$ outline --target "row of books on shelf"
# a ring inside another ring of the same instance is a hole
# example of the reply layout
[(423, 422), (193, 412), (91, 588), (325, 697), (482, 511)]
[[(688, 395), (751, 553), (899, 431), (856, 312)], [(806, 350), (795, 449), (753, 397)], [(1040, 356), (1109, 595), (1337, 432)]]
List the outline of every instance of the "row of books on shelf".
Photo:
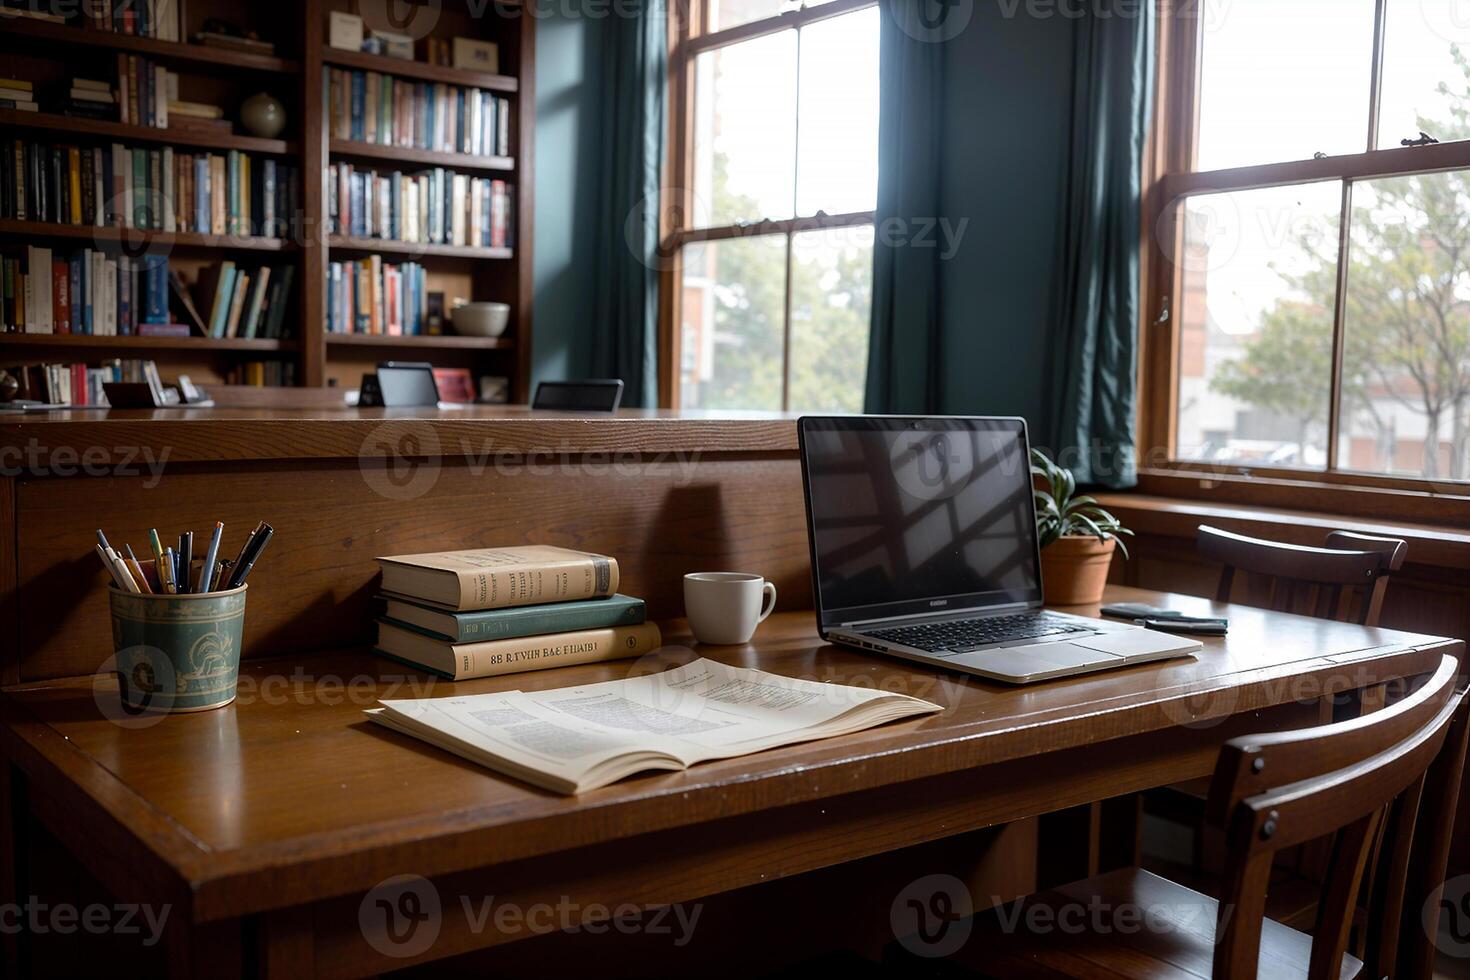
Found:
[(293, 387), (296, 383), (296, 366), (294, 361), (286, 360), (266, 360), (264, 361), (251, 361), (233, 366), (225, 376), (226, 383), (232, 385), (243, 385), (257, 387)]
[(75, 25), (92, 29), (169, 41), (181, 41), (183, 37), (181, 26), (181, 0), (88, 0), (83, 4), (78, 5), (81, 11), (81, 22)]
[(18, 397), (55, 405), (104, 406), (108, 404), (103, 387), (105, 383), (124, 382), (145, 382), (160, 390), (162, 385), (155, 362), (151, 360), (127, 359), (110, 359), (95, 367), (84, 363), (32, 364), (11, 368), (10, 372), (20, 383)]
[(328, 227), (333, 234), (388, 239), (402, 242), (505, 247), (512, 241), (510, 187), (504, 180), (473, 177), (438, 168), (415, 174), (385, 173), (358, 170), (348, 163), (336, 163), (328, 166)]
[(439, 83), (410, 81), (381, 73), (332, 69), (325, 81), (332, 138), (437, 151), (489, 156), (510, 156), (510, 100), (487, 91)]
[[(275, 267), (262, 265), (253, 269), (238, 266), (232, 261), (223, 261), (201, 268), (195, 291), (199, 312), (190, 314), (203, 334), (215, 338), (278, 339), (284, 337), (296, 267), (291, 264)], [(207, 307), (208, 316), (201, 315)]]
[(15, 139), (0, 146), (0, 218), (89, 226), (117, 226), (166, 232), (194, 232), (220, 235), (285, 237), (294, 231), (292, 216), (300, 213), (300, 181), (297, 167), (233, 150), (225, 154), (183, 153), (168, 147), (149, 149), (114, 143), (108, 148), (44, 144)]
[(419, 335), (427, 332), (428, 312), (425, 267), (415, 262), (385, 263), (380, 256), (375, 255), (356, 261), (334, 261), (329, 264), (327, 288), (327, 332), (334, 333), (397, 335)]
[[(181, 0), (87, 0), (83, 3), (54, 4), (49, 11), (33, 0), (7, 0), (0, 4), (0, 16), (44, 21), (86, 29), (175, 42), (183, 42), (185, 30)], [(274, 52), (274, 44), (206, 22), (219, 30), (197, 32), (192, 38), (193, 42), (208, 46), (268, 55)]]
[(90, 248), (78, 249), (68, 256), (54, 253), (51, 248), (27, 246), (25, 258), (0, 258), (4, 278), (0, 278), (0, 300), (5, 330), (33, 333), (111, 336), (153, 333), (143, 328), (169, 324), (169, 293), (174, 287), (166, 257), (147, 255), (140, 260), (120, 260)]
[(193, 292), (179, 270), (171, 268), (165, 255), (146, 255), (137, 260), (120, 260), (95, 249), (78, 249), (69, 256), (55, 255), (50, 248), (27, 246), (25, 258), (0, 258), (0, 324), (4, 330), (29, 333), (122, 336), (281, 338), (285, 333), (296, 266), (236, 268), (234, 262), (221, 262), (201, 269)]

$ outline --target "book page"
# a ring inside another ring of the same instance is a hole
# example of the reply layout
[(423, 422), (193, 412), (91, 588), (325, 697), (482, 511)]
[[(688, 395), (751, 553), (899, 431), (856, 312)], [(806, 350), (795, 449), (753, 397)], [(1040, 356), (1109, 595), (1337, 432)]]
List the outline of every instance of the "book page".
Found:
[(703, 659), (665, 672), (580, 687), (536, 692), (525, 697), (561, 718), (594, 724), (602, 729), (636, 736), (640, 745), (668, 753), (688, 764), (703, 760), (739, 755), (799, 740), (824, 725), (878, 703), (904, 702), (904, 715), (940, 710), (939, 706), (903, 695), (844, 685), (813, 682)]
[(533, 770), (548, 773), (575, 783), (596, 765), (638, 751), (640, 746), (626, 734), (547, 714), (542, 708), (528, 702), (525, 695), (516, 691), (458, 698), (381, 701), (395, 722), (406, 723), (418, 736), (441, 735), (466, 748)]

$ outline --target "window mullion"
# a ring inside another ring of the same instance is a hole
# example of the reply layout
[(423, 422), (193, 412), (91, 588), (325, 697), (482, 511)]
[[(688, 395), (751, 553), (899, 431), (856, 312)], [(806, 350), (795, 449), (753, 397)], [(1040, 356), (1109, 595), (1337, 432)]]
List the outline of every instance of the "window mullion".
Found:
[(1344, 355), (1345, 347), (1345, 324), (1349, 278), (1350, 245), (1352, 210), (1353, 181), (1344, 179), (1342, 187), (1336, 290), (1333, 321), (1330, 390), (1327, 425), (1327, 451), (1326, 470), (1332, 471), (1338, 468), (1339, 434), (1341, 423)]
[(789, 231), (786, 234), (786, 242), (783, 313), (781, 411), (790, 411), (791, 364), (791, 319), (793, 300), (792, 290), (793, 252), (794, 233)]
[(1369, 97), (1368, 132), (1367, 151), (1371, 152), (1378, 147), (1383, 70), (1385, 51), (1384, 47), (1387, 11), (1387, 0), (1376, 0), (1372, 63)]

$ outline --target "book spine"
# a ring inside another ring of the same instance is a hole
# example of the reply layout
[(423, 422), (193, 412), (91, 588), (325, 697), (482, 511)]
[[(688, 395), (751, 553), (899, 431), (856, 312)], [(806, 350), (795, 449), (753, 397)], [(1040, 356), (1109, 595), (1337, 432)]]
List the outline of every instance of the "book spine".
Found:
[(640, 656), (661, 646), (661, 634), (656, 623), (644, 623), (639, 625), (455, 645), (455, 681)]
[(610, 596), (616, 592), (619, 584), (619, 569), (615, 559), (601, 556), (589, 556), (584, 559), (535, 565), (518, 565), (500, 569), (463, 571), (458, 573), (460, 588), (460, 610), (479, 610)]

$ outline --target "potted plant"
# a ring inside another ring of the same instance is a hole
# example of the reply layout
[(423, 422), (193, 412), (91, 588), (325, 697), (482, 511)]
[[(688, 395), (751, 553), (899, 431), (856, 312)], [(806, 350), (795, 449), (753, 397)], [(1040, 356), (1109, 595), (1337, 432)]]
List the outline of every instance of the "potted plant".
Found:
[(1075, 495), (1075, 479), (1070, 471), (1058, 465), (1037, 449), (1031, 450), (1031, 472), (1041, 486), (1034, 490), (1045, 602), (1054, 605), (1080, 605), (1100, 603), (1115, 547), (1129, 556), (1119, 536), (1132, 533), (1091, 496)]

